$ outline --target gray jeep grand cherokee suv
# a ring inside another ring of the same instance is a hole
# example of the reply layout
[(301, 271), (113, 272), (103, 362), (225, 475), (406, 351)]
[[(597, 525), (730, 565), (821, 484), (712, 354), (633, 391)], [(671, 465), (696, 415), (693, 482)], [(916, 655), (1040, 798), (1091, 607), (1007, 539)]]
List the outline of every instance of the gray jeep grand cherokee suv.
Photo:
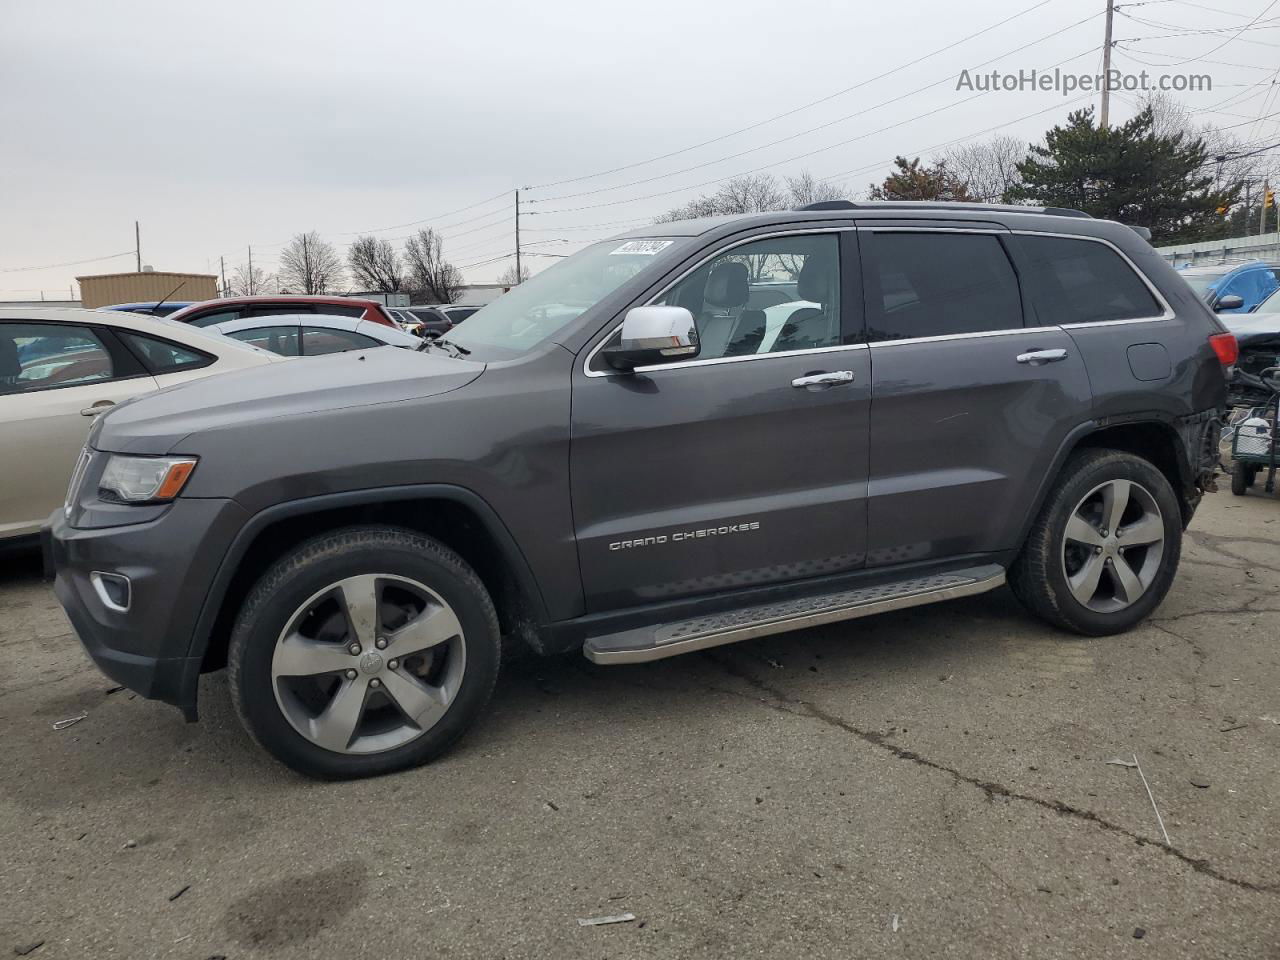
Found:
[(587, 247), (489, 305), (427, 351), (367, 350), (210, 378), (121, 405), (94, 425), (63, 509), (50, 520), (57, 593), (90, 655), (110, 678), (195, 716), (198, 675), (227, 664), (234, 704), (262, 746), (293, 768), (322, 778), (370, 775), (421, 763), (444, 752), (478, 717), (495, 686), (504, 634), (548, 655), (578, 649), (598, 664), (632, 664), (732, 641), (987, 591), (1006, 582), (1034, 614), (1067, 629), (1098, 636), (1129, 629), (1161, 602), (1177, 570), (1182, 532), (1211, 479), (1234, 342), (1195, 294), (1132, 229), (1065, 210), (961, 204), (836, 204), (806, 210), (660, 224)]

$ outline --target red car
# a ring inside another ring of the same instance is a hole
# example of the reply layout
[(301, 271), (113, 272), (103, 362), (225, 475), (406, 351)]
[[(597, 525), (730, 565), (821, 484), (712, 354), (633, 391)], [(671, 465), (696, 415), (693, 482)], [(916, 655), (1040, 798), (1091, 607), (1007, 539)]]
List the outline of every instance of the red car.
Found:
[(376, 301), (346, 297), (298, 295), (263, 295), (261, 296), (235, 297), (198, 302), (168, 315), (168, 319), (201, 327), (247, 317), (287, 314), (319, 314), (352, 317), (400, 329), (385, 308)]

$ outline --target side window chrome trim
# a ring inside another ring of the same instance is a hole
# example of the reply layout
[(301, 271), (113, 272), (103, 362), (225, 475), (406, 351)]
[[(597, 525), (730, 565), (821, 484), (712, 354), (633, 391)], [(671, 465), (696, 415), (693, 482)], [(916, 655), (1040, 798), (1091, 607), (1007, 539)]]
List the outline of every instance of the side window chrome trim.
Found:
[(1135, 324), (1159, 322), (1174, 319), (1176, 313), (1160, 291), (1126, 253), (1110, 241), (1103, 238), (1077, 234), (1024, 230), (1013, 230), (1014, 235), (1032, 237), (1041, 236), (1100, 243), (1117, 254), (1146, 287), (1162, 311), (1160, 315), (1152, 317), (1120, 318), (1098, 321), (1089, 321), (1061, 324), (1062, 329), (1085, 328), (1125, 324)]
[(923, 337), (879, 340), (871, 342), (870, 346), (876, 349), (900, 345), (926, 343), (1005, 336), (1042, 334), (1053, 332), (1060, 332), (1063, 328), (1056, 326), (1041, 326), (1037, 327), (1026, 327), (1010, 328)]
[[(816, 235), (834, 235), (858, 230), (857, 226), (843, 225), (826, 227), (805, 226), (794, 230), (782, 230), (748, 236), (716, 249), (698, 260), (649, 298), (643, 305), (652, 305), (694, 272), (713, 260), (740, 246), (762, 240), (784, 237)], [(774, 354), (750, 354), (739, 356), (689, 360), (672, 363), (637, 367), (635, 372), (653, 372), (661, 370), (768, 358), (772, 356), (799, 355), (862, 347), (866, 344), (842, 344), (837, 346), (796, 351), (787, 351)], [(605, 334), (587, 354), (583, 362), (583, 372), (589, 378), (599, 378), (617, 375), (615, 371), (593, 371), (590, 366), (596, 356), (621, 328), (620, 322)]]

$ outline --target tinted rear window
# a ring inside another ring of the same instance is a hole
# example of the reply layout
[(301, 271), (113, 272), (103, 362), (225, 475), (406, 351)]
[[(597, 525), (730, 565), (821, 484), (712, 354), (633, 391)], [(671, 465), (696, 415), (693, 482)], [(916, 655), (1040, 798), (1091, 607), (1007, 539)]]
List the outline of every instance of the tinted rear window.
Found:
[(869, 304), (868, 331), (871, 341), (951, 335), (1017, 328), (1023, 325), (1018, 279), (998, 238), (989, 234), (882, 232), (873, 236), (867, 259)]
[(1061, 237), (1024, 235), (1018, 238), (1027, 257), (1031, 274), (1030, 282), (1040, 324), (1051, 325), (1143, 318), (1160, 316), (1163, 311), (1144, 282), (1120, 255), (1107, 245), (1096, 241)]

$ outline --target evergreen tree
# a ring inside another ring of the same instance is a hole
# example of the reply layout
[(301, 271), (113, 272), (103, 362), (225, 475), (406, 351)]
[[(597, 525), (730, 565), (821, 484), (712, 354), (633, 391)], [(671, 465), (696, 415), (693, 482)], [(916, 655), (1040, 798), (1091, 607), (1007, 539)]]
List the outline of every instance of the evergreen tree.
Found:
[(1092, 107), (1071, 113), (1065, 126), (1056, 126), (1046, 134), (1044, 146), (1032, 145), (1030, 155), (1017, 166), (1024, 182), (1008, 191), (1005, 200), (1078, 209), (1097, 217), (1151, 229), (1153, 243), (1190, 242), (1220, 235), (1224, 217), (1217, 210), (1233, 206), (1242, 186), (1238, 183), (1215, 187), (1213, 166), (1203, 140), (1180, 133), (1161, 134), (1154, 132), (1150, 106), (1125, 124), (1104, 129), (1095, 126)]
[(909, 161), (904, 156), (897, 156), (894, 162), (896, 169), (879, 185), (872, 184), (869, 189), (869, 199), (884, 201), (972, 201), (967, 186), (961, 179), (950, 171), (945, 160), (937, 160), (930, 166), (922, 166), (918, 157)]

